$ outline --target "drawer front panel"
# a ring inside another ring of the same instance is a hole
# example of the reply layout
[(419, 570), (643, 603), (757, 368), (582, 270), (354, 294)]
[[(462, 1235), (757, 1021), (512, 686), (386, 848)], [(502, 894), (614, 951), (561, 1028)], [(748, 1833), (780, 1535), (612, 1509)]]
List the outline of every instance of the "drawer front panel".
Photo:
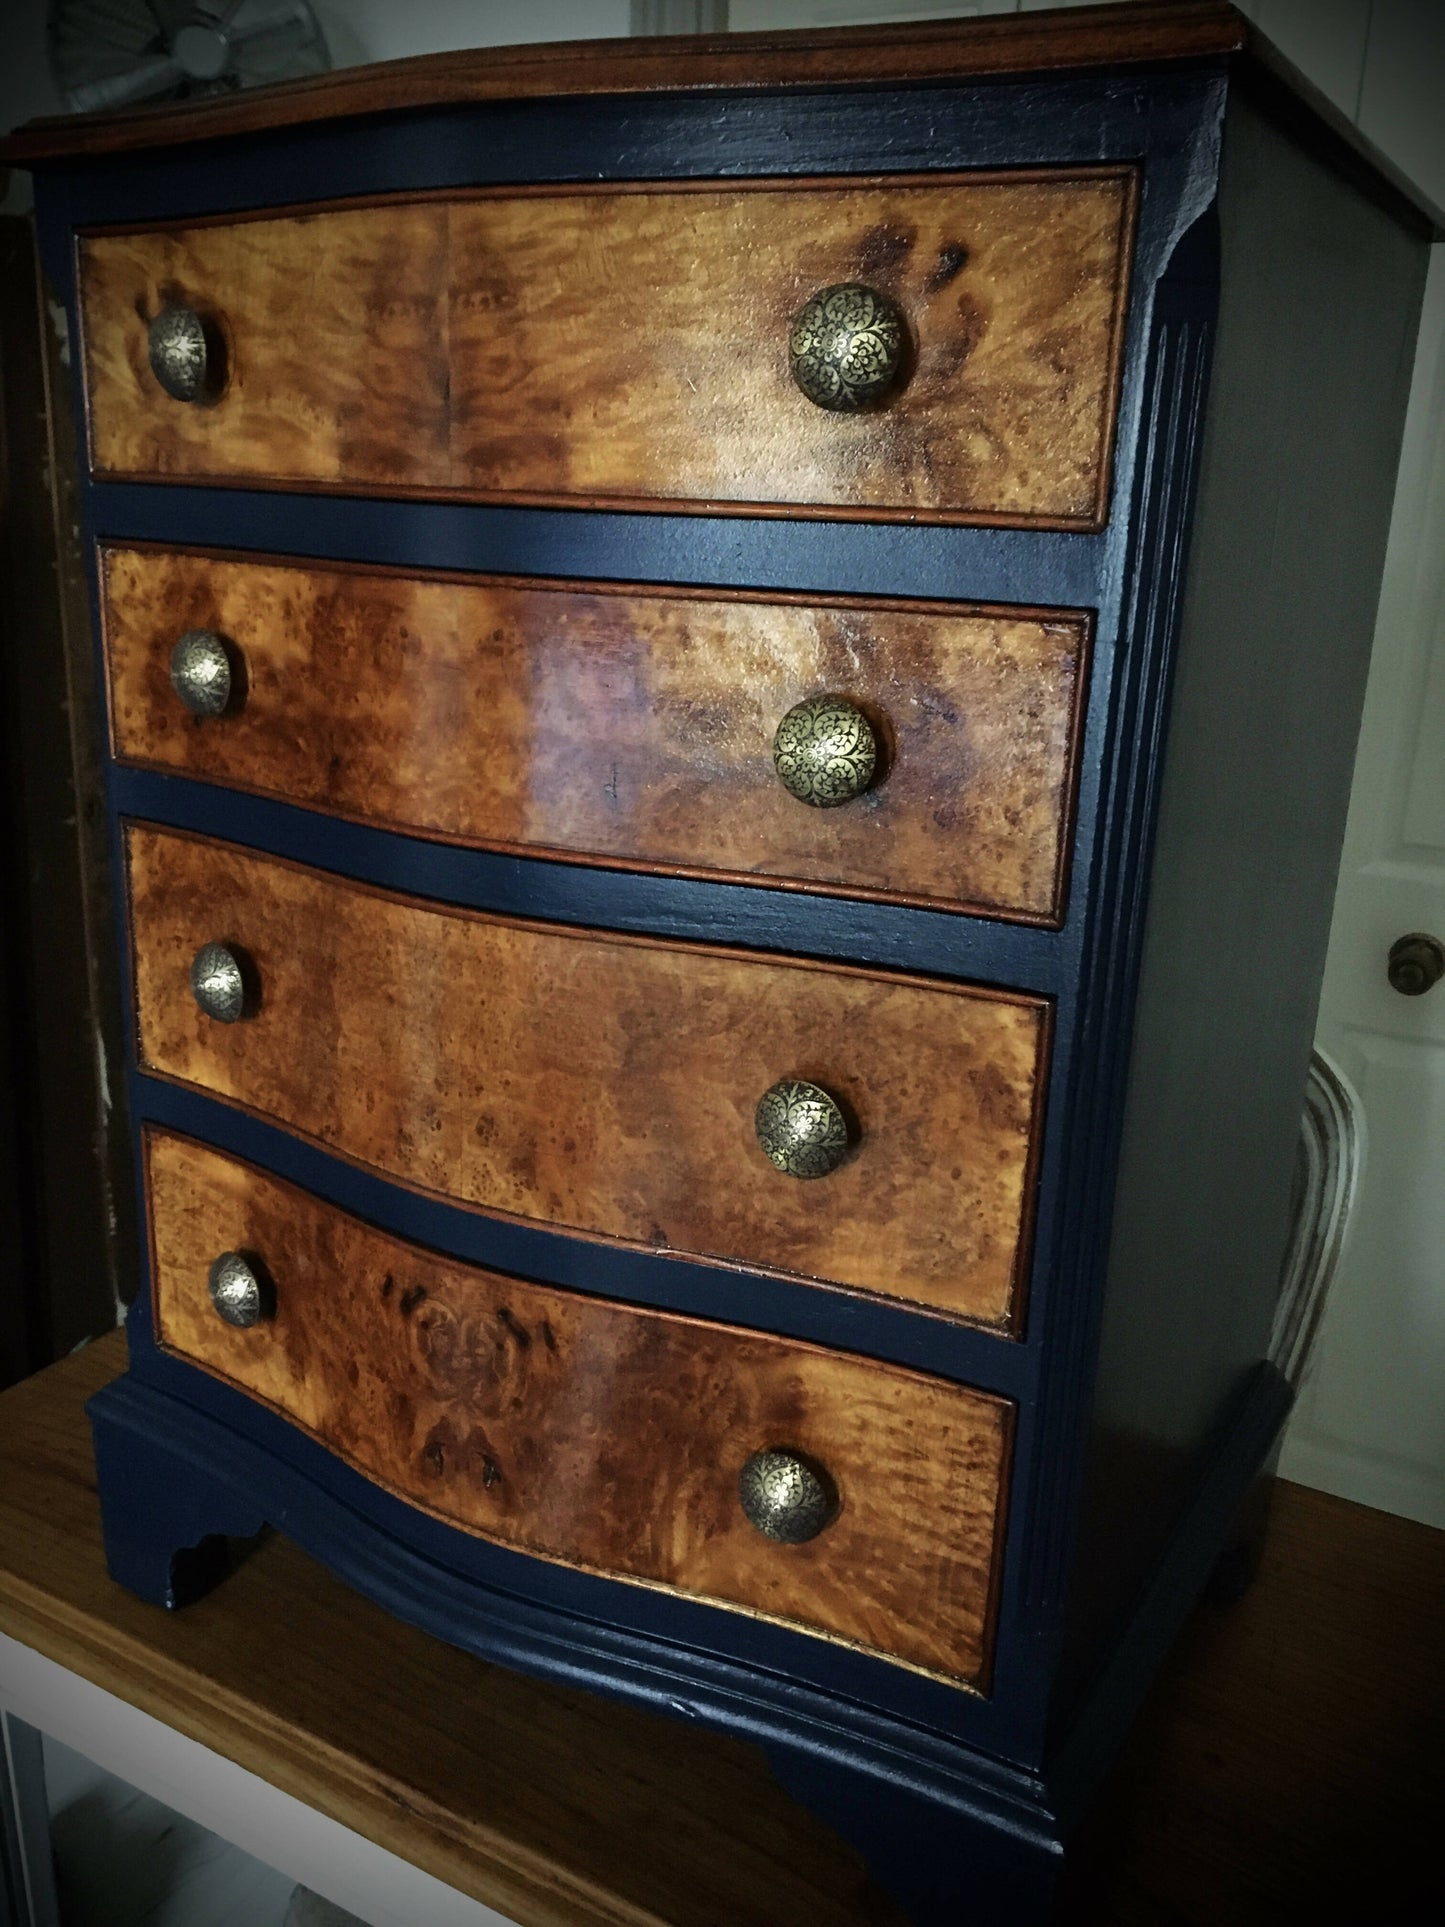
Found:
[[(378, 1171), (488, 1210), (654, 1248), (743, 1263), (908, 1300), (978, 1322), (1006, 1325), (1016, 1313), (1032, 1189), (1049, 1011), (1037, 998), (436, 909), (210, 841), (133, 825), (128, 840), (140, 1054), (145, 1066), (232, 1099)], [(774, 1168), (758, 1146), (753, 1117), (762, 1094), (783, 1079), (807, 1080), (831, 1092), (850, 1122), (853, 1150), (829, 1176), (800, 1180)], [(194, 954), (210, 941), (237, 947), (260, 994), (241, 1022), (220, 1022), (197, 1007), (188, 979)]]
[[(1113, 170), (818, 185), (792, 183), (491, 193), (92, 236), (81, 243), (81, 276), (93, 459), (98, 472), (551, 502), (737, 509), (1097, 528), (1104, 521), (1134, 194), (1132, 171)], [(811, 402), (791, 376), (792, 319), (815, 292), (850, 282), (874, 287), (902, 309), (905, 343), (901, 383), (883, 405), (847, 413)], [(148, 324), (174, 305), (206, 318), (225, 388), (205, 405), (170, 399), (148, 366)]]
[[(180, 1137), (148, 1132), (147, 1155), (157, 1332), (163, 1345), (260, 1397), (390, 1490), (488, 1538), (594, 1571), (635, 1578), (822, 1631), (968, 1682), (984, 1675), (1011, 1414), (1005, 1401), (916, 1374), (779, 1338), (535, 1286), (455, 1263), (377, 1232), (271, 1176)], [(803, 1453), (829, 1475), (838, 1500), (832, 1521), (804, 1544), (777, 1544), (750, 1524), (739, 1501), (740, 1472), (753, 1453), (781, 1448)], [(273, 1314), (243, 1331), (220, 1322), (207, 1294), (208, 1269), (222, 1251), (243, 1251), (268, 1274)]]
[[(102, 555), (114, 742), (121, 760), (271, 794), (358, 819), (494, 848), (534, 850), (977, 909), (1043, 923), (1061, 914), (1086, 618), (931, 606), (555, 588), (494, 579), (428, 579), (357, 569), (255, 562), (153, 550), (114, 549)], [(844, 695), (870, 718), (884, 767), (864, 794), (839, 807), (811, 807), (786, 791), (773, 764), (774, 732), (792, 706), (822, 693)], [(170, 652), (181, 635), (198, 627), (224, 636), (243, 666), (244, 692), (221, 717), (192, 718), (171, 683)]]

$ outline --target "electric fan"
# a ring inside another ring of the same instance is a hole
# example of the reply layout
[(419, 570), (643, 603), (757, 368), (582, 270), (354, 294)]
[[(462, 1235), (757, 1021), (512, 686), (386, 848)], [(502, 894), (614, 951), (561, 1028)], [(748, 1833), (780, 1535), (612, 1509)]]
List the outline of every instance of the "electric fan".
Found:
[(71, 111), (79, 113), (105, 111), (148, 100), (200, 96), (326, 71), (331, 63), (325, 36), (306, 0), (163, 0), (52, 0), (48, 21), (48, 44), (53, 79)]

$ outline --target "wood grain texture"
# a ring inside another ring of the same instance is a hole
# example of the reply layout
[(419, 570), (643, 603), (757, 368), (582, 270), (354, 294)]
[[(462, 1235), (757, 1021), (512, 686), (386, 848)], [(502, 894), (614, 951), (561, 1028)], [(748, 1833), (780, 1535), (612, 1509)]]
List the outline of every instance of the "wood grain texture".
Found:
[[(436, 578), (148, 549), (110, 548), (100, 557), (114, 747), (119, 760), (285, 798), (345, 816), (494, 849), (546, 852), (963, 907), (1045, 923), (1060, 920), (1087, 618), (795, 597), (766, 600), (638, 589), (589, 591), (490, 578)], [(771, 760), (773, 730), (793, 704), (823, 691), (847, 695), (875, 719), (887, 747), (888, 774), (853, 806), (809, 809), (782, 789)], [(174, 640), (195, 626), (225, 634), (245, 658), (245, 706), (221, 719), (194, 720), (176, 697), (167, 669)]]
[[(371, 1229), (266, 1174), (191, 1141), (151, 1130), (146, 1142), (159, 1342), (268, 1402), (388, 1489), (482, 1536), (574, 1566), (660, 1585), (826, 1633), (972, 1684), (983, 1674), (1010, 1418), (1005, 1402), (911, 1372), (789, 1341), (528, 1284), (449, 1261)], [(839, 1513), (818, 1537), (800, 1546), (778, 1547), (748, 1524), (738, 1499), (738, 1476), (751, 1453), (782, 1444), (803, 1451), (827, 1468), (839, 1490)], [(225, 1248), (258, 1253), (276, 1284), (275, 1318), (244, 1332), (221, 1323), (206, 1296), (207, 1266)]]
[[(575, 191), (507, 190), (88, 237), (79, 250), (93, 462), (98, 474), (254, 480), (384, 492), (431, 491), (465, 499), (828, 513), (1091, 528), (1104, 521), (1135, 183), (1133, 170), (1118, 169), (832, 185), (767, 182)], [(793, 384), (786, 357), (791, 318), (818, 288), (856, 279), (881, 287), (901, 305), (914, 338), (912, 375), (885, 407), (851, 415), (816, 408)], [(210, 407), (172, 402), (148, 370), (146, 325), (170, 301), (209, 313), (227, 338), (228, 386)]]
[[(127, 834), (140, 1056), (147, 1067), (240, 1103), (376, 1170), (487, 1210), (653, 1248), (741, 1262), (908, 1300), (972, 1320), (1001, 1325), (1018, 1311), (1046, 1042), (1047, 1005), (1037, 998), (432, 908), (230, 846), (135, 825)], [(777, 1173), (758, 1148), (752, 1119), (758, 1099), (780, 1077), (803, 1077), (827, 1087), (853, 1115), (858, 1147), (830, 1177), (804, 1182)], [(259, 1011), (236, 1025), (219, 1025), (197, 1009), (187, 979), (194, 951), (211, 939), (242, 947), (262, 987)]]
[(1242, 12), (1220, 0), (1137, 0), (1125, 9), (1110, 5), (972, 20), (766, 33), (670, 36), (466, 50), (376, 63), (197, 103), (178, 102), (109, 114), (36, 120), (0, 143), (0, 161), (18, 165), (73, 154), (99, 154), (198, 141), (349, 116), (538, 96), (646, 93), (692, 87), (798, 87), (960, 79), (973, 76), (1198, 58), (1233, 53), (1259, 41)]

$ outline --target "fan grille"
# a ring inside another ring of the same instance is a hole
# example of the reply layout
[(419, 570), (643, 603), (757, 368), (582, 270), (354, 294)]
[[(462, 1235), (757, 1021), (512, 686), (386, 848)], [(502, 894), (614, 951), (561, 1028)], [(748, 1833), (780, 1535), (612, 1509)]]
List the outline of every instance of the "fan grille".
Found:
[(49, 58), (56, 86), (72, 112), (107, 111), (141, 102), (201, 96), (327, 71), (332, 66), (325, 36), (307, 0), (51, 0), (48, 21)]

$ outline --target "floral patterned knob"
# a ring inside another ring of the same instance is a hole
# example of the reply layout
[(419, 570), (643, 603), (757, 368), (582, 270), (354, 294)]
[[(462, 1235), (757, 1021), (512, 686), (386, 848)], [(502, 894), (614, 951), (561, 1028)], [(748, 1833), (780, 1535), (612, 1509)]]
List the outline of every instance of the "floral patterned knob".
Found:
[(877, 740), (868, 719), (856, 705), (841, 696), (821, 695), (796, 704), (782, 719), (774, 736), (773, 759), (779, 779), (792, 796), (811, 806), (825, 808), (850, 803), (867, 790), (875, 773), (878, 757)]
[(149, 364), (160, 387), (174, 400), (193, 404), (210, 398), (218, 386), (219, 359), (214, 338), (199, 314), (184, 306), (173, 305), (163, 308), (149, 326), (147, 343)]
[(232, 706), (235, 687), (230, 651), (222, 637), (207, 629), (193, 629), (184, 633), (176, 643), (170, 658), (170, 677), (173, 688), (185, 707), (197, 718), (214, 718), (222, 715)]
[(755, 1112), (755, 1131), (764, 1153), (778, 1170), (797, 1179), (821, 1178), (834, 1171), (846, 1156), (849, 1146), (847, 1122), (836, 1100), (820, 1086), (803, 1080), (790, 1079), (777, 1082), (761, 1097)]
[(267, 1281), (256, 1264), (239, 1252), (229, 1251), (220, 1254), (210, 1265), (208, 1275), (208, 1292), (217, 1315), (227, 1324), (239, 1329), (247, 1329), (272, 1314), (271, 1296)]
[(790, 337), (790, 365), (794, 380), (805, 395), (818, 406), (835, 411), (852, 411), (877, 405), (896, 384), (902, 365), (906, 333), (901, 311), (888, 296), (863, 284), (849, 283), (830, 286), (815, 294), (794, 317)]
[(782, 1544), (801, 1544), (818, 1536), (831, 1521), (837, 1510), (837, 1494), (827, 1473), (801, 1453), (787, 1448), (773, 1448), (753, 1453), (742, 1469), (738, 1491), (745, 1516), (760, 1533)]
[(245, 1014), (246, 996), (245, 975), (240, 957), (229, 945), (210, 941), (196, 952), (191, 966), (190, 981), (193, 996), (198, 1007), (213, 1020), (228, 1024), (236, 1022)]

